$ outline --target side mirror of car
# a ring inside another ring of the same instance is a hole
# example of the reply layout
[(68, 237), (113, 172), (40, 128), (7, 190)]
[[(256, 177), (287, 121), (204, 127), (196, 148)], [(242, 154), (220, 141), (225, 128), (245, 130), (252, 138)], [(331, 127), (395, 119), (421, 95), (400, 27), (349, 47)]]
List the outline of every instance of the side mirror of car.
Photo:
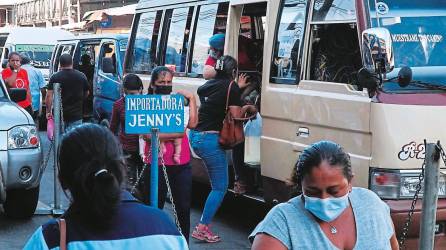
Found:
[(7, 68), (8, 60), (9, 59), (3, 59), (2, 62), (2, 68), (5, 69)]
[(362, 53), (363, 63), (364, 67), (371, 71), (377, 74), (385, 74), (391, 72), (394, 68), (394, 59), (392, 43), (392, 39), (389, 31), (385, 28), (373, 28), (367, 29), (362, 32)]
[(102, 70), (104, 73), (108, 73), (115, 74), (116, 72), (115, 66), (114, 65), (113, 60), (114, 59), (105, 57), (105, 58), (102, 59)]
[(23, 88), (12, 88), (10, 89), (9, 90), (9, 94), (12, 101), (16, 102), (20, 102), (26, 100), (27, 90)]

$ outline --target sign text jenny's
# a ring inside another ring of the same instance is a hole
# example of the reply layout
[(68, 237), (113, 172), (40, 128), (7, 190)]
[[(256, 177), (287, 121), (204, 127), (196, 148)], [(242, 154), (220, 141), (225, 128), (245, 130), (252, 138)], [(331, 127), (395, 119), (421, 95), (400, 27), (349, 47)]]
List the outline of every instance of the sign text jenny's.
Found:
[(125, 97), (125, 132), (128, 134), (145, 134), (150, 133), (151, 128), (158, 128), (161, 133), (179, 133), (184, 132), (184, 97), (181, 95), (133, 95)]

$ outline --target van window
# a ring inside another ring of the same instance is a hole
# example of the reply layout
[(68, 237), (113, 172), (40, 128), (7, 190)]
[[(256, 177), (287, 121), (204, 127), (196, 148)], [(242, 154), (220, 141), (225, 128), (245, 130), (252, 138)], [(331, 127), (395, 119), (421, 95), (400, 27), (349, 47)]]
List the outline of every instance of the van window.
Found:
[(298, 83), (297, 79), (300, 75), (302, 59), (303, 36), (305, 32), (305, 22), (307, 14), (307, 0), (283, 0), (281, 9), (281, 13), (278, 17), (278, 26), (276, 29), (273, 59), (271, 65), (271, 77), (270, 81), (274, 83), (293, 84)]
[(113, 75), (116, 76), (117, 76), (117, 66), (116, 53), (116, 49), (114, 43), (110, 42), (111, 43), (104, 43), (101, 48), (100, 60), (99, 64), (101, 68), (101, 70), (103, 69), (103, 65), (104, 59), (111, 59), (114, 71)]
[(77, 69), (86, 75), (87, 79), (91, 82), (93, 81), (94, 71), (94, 67), (96, 58), (99, 52), (99, 48), (100, 44), (99, 41), (96, 43), (86, 43), (82, 44), (80, 50), (79, 57), (74, 60), (75, 66), (76, 70)]
[(126, 68), (129, 72), (150, 74), (151, 70), (158, 64), (157, 55), (157, 45), (160, 26), (162, 15), (162, 11), (158, 11), (156, 12), (149, 12), (140, 14), (135, 20), (135, 24), (134, 31), (132, 31), (132, 36), (131, 43), (129, 47), (130, 51)]
[(168, 35), (167, 40), (167, 44), (165, 50), (165, 65), (170, 67), (174, 72), (185, 72), (186, 66), (186, 61), (187, 53), (189, 49), (189, 37), (192, 18), (193, 12), (193, 7), (188, 8), (180, 8), (168, 11), (166, 14), (168, 15), (168, 23), (167, 27), (169, 27)]
[(59, 68), (59, 59), (60, 55), (64, 54), (65, 53), (69, 53), (67, 54), (73, 55), (74, 50), (75, 46), (75, 44), (65, 44), (59, 46), (57, 51), (56, 52), (57, 54), (55, 55), (53, 67), (53, 72), (57, 72)]
[(319, 0), (315, 2), (313, 11), (313, 15), (312, 22), (335, 21), (349, 21), (356, 20), (355, 4), (355, 0)]
[(209, 38), (213, 35), (217, 33), (224, 32), (226, 26), (228, 10), (229, 3), (223, 3), (221, 4), (216, 4), (206, 5), (200, 6), (198, 11), (196, 24), (193, 50), (191, 68), (191, 73), (196, 74), (202, 74), (205, 62), (208, 57), (209, 49)]

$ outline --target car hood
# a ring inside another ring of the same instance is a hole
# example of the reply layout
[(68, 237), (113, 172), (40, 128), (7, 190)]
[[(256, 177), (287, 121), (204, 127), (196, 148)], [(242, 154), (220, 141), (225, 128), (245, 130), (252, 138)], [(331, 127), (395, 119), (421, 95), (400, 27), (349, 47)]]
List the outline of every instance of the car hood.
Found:
[(4, 101), (0, 100), (0, 131), (3, 130), (8, 130), (13, 127), (17, 125), (28, 124), (32, 120), (28, 113), (22, 109), (14, 103), (9, 101)]

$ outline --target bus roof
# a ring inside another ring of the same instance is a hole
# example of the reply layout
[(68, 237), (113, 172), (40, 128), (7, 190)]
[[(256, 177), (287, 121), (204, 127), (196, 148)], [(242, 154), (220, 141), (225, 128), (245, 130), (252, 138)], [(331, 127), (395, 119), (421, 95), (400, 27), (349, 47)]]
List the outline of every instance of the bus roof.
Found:
[(115, 39), (119, 40), (124, 39), (128, 39), (129, 35), (130, 34), (82, 34), (84, 35), (80, 35), (69, 38), (64, 39), (60, 39), (57, 41), (61, 42), (66, 41), (87, 40), (91, 40), (110, 39)]
[(221, 1), (217, 0), (165, 0), (161, 1), (157, 0), (140, 0), (136, 8), (136, 11), (144, 9), (171, 5), (185, 3), (204, 2), (214, 3), (219, 2)]
[(7, 39), (5, 43), (8, 44), (30, 44), (51, 45), (55, 45), (59, 39), (75, 36), (71, 32), (55, 27), (44, 28), (32, 27), (15, 27), (11, 29)]

